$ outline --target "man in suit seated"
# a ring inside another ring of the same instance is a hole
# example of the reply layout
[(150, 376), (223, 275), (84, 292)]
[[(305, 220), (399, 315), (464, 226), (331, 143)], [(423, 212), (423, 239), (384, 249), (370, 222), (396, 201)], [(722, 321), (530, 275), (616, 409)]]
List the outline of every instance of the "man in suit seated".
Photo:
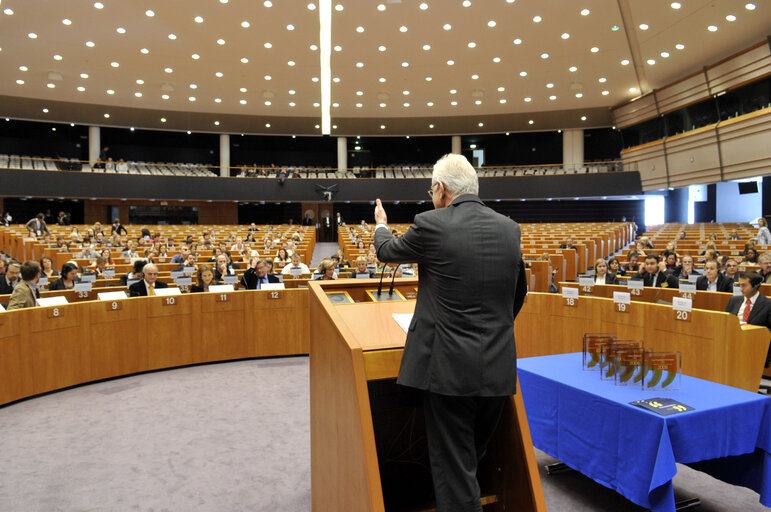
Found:
[(733, 281), (719, 273), (718, 262), (714, 260), (710, 260), (705, 263), (705, 276), (699, 277), (696, 282), (696, 286), (697, 290), (706, 291), (711, 291), (731, 293), (733, 292)]
[(18, 283), (19, 282), (20, 270), (21, 265), (16, 261), (11, 261), (7, 263), (5, 275), (0, 276), (0, 294), (11, 294)]
[[(758, 292), (763, 281), (763, 277), (758, 272), (748, 271), (740, 274), (739, 279), (739, 285), (743, 296), (733, 296), (728, 303), (725, 311), (734, 315), (738, 316), (741, 324), (745, 324), (765, 326), (771, 331), (771, 300)], [(771, 362), (771, 350), (769, 350), (765, 364), (767, 368)]]
[(176, 254), (171, 258), (170, 263), (177, 263), (175, 264), (183, 263), (187, 258), (190, 253), (190, 249), (187, 245), (183, 245), (180, 249), (180, 253)]
[(743, 239), (739, 237), (737, 229), (732, 229), (727, 239), (728, 240), (741, 240)]
[(667, 275), (660, 267), (660, 261), (657, 255), (652, 254), (645, 257), (644, 270), (634, 278), (643, 280), (645, 287), (663, 287), (678, 288), (679, 283), (675, 277)]
[(142, 280), (134, 284), (129, 287), (129, 294), (131, 297), (146, 296), (154, 296), (156, 288), (169, 288), (166, 284), (157, 280), (158, 276), (158, 270), (157, 266), (151, 263), (149, 263), (140, 268), (143, 276)]
[(241, 283), (248, 289), (261, 289), (263, 284), (274, 283), (280, 282), (277, 276), (267, 273), (267, 266), (263, 259), (255, 258), (250, 258), (249, 268), (245, 270)]
[(30, 237), (36, 237), (43, 236), (43, 234), (50, 234), (44, 219), (45, 219), (45, 215), (42, 213), (38, 213), (35, 218), (31, 219), (26, 223), (25, 227), (27, 230)]
[(41, 273), (41, 269), (40, 264), (36, 261), (26, 261), (21, 267), (21, 282), (15, 287), (11, 296), (7, 310), (11, 310), (27, 308), (36, 306), (36, 300), (39, 296), (37, 286)]
[(725, 269), (723, 274), (726, 278), (730, 279), (732, 283), (738, 283), (739, 274), (738, 269), (738, 261), (732, 258), (725, 259)]
[(771, 284), (771, 252), (765, 252), (760, 254), (758, 258), (758, 263), (760, 267), (760, 274), (764, 279), (764, 284)]

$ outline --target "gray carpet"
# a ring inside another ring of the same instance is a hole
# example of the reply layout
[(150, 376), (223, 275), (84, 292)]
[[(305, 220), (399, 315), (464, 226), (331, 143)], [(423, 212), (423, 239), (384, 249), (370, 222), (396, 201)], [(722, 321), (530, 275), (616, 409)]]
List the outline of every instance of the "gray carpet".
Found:
[(310, 267), (312, 271), (317, 268), (319, 264), (324, 258), (328, 258), (335, 254), (340, 248), (337, 242), (332, 243), (330, 242), (318, 242), (315, 246), (311, 261)]
[[(308, 358), (283, 358), (208, 365), (135, 376), (67, 390), (0, 409), (0, 512), (100, 511), (237, 511), (306, 512), (310, 510)], [(547, 477), (542, 468), (542, 482), (549, 511), (642, 511), (616, 493), (573, 471)], [(681, 465), (674, 484), (678, 498), (698, 496), (703, 500), (700, 512), (764, 511), (753, 491), (728, 485)], [(540, 451), (536, 453), (540, 466), (555, 460)]]

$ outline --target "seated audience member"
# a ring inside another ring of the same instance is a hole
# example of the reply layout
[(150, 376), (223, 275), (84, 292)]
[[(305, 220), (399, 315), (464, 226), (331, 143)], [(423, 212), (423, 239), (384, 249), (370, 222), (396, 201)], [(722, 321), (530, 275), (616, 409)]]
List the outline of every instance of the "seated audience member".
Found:
[(190, 248), (186, 245), (182, 245), (180, 249), (180, 253), (174, 255), (169, 263), (174, 263), (178, 264), (183, 262), (187, 257), (190, 253)]
[(635, 247), (635, 250), (640, 258), (645, 258), (647, 255), (645, 243), (641, 240), (637, 240)]
[(146, 296), (156, 296), (155, 289), (168, 288), (166, 284), (157, 280), (158, 276), (158, 269), (156, 265), (151, 263), (146, 263), (142, 269), (143, 279), (133, 284), (129, 288), (129, 294), (131, 297)]
[(624, 274), (621, 275), (627, 274), (631, 275), (637, 273), (639, 270), (639, 259), (640, 255), (637, 251), (633, 249), (628, 252), (627, 257), (627, 264), (623, 266)]
[(608, 267), (607, 262), (601, 258), (596, 260), (594, 267), (594, 280), (595, 284), (602, 285), (606, 284), (611, 285), (618, 285), (618, 280), (615, 274), (608, 272)]
[(228, 257), (224, 254), (217, 255), (216, 264), (214, 272), (215, 272), (215, 278), (217, 281), (221, 281), (225, 275), (237, 275), (235, 270), (229, 261)]
[(758, 265), (758, 253), (757, 249), (753, 246), (746, 248), (744, 252), (743, 257), (742, 263), (750, 265)]
[(59, 272), (53, 268), (53, 262), (51, 258), (47, 256), (44, 256), (40, 258), (41, 276), (44, 276), (50, 280), (59, 276)]
[(11, 310), (28, 308), (36, 306), (36, 299), (40, 297), (37, 286), (41, 273), (41, 269), (39, 263), (35, 261), (26, 261), (21, 266), (21, 281), (14, 289), (11, 295), (7, 310)]
[(3, 277), (6, 273), (6, 264), (4, 260), (0, 259), (0, 275), (3, 275)]
[(694, 262), (693, 257), (689, 255), (686, 255), (681, 258), (681, 265), (673, 269), (669, 273), (673, 276), (680, 280), (687, 280), (692, 275), (700, 276), (701, 275), (694, 270)]
[(197, 267), (197, 257), (195, 253), (189, 252), (185, 260), (180, 262), (176, 269), (178, 271), (183, 271), (185, 267)]
[(350, 261), (346, 260), (345, 257), (344, 253), (342, 250), (338, 250), (337, 253), (340, 268), (348, 268), (352, 267)]
[(332, 280), (336, 279), (334, 264), (332, 260), (328, 258), (324, 258), (320, 263), (318, 267), (316, 272), (313, 277), (314, 280)]
[(139, 257), (139, 253), (137, 251), (138, 244), (133, 240), (128, 242), (127, 248), (121, 253), (121, 257), (126, 258), (135, 258)]
[(685, 240), (686, 238), (686, 232), (684, 231), (680, 231), (677, 236), (677, 240)]
[(124, 244), (122, 239), (120, 235), (116, 234), (114, 234), (110, 237), (109, 242), (109, 246), (112, 247), (124, 247)]
[(25, 228), (26, 228), (30, 237), (39, 237), (50, 233), (45, 222), (45, 215), (42, 213), (38, 213), (35, 218), (31, 219), (25, 224)]
[(91, 248), (91, 244), (87, 242), (83, 242), (82, 250), (76, 255), (76, 258), (81, 259), (91, 259), (95, 258), (99, 256), (99, 254)]
[(49, 284), (49, 290), (53, 291), (58, 290), (66, 290), (74, 288), (77, 280), (78, 268), (74, 262), (67, 262), (62, 267), (59, 278)]
[(291, 260), (285, 247), (281, 247), (277, 252), (274, 261), (276, 263), (280, 263), (285, 264), (290, 262)]
[(644, 248), (647, 249), (654, 249), (654, 246), (652, 242), (648, 236), (641, 236), (639, 239), (640, 242), (642, 242)]
[(230, 251), (233, 252), (237, 252), (239, 253), (243, 251), (245, 247), (244, 248), (243, 238), (239, 236), (238, 235), (235, 239), (235, 243), (231, 246)]
[(165, 243), (159, 243), (157, 253), (157, 257), (166, 258), (168, 257), (168, 253), (167, 246)]
[(357, 274), (367, 274), (369, 278), (373, 278), (376, 276), (375, 272), (371, 269), (367, 267), (367, 259), (363, 256), (359, 256), (355, 261), (356, 269), (348, 276), (351, 278), (357, 278)]
[(110, 250), (108, 249), (102, 249), (104, 250), (100, 251), (100, 256), (104, 258), (105, 259), (108, 266), (112, 266), (115, 264), (113, 259), (112, 259)]
[(678, 288), (679, 283), (675, 277), (666, 275), (666, 273), (661, 271), (659, 266), (660, 261), (657, 255), (649, 255), (645, 257), (644, 270), (635, 277), (643, 281), (645, 287), (667, 287)]
[(104, 273), (108, 268), (108, 261), (102, 256), (97, 257), (95, 262), (94, 271), (98, 277), (102, 278)]
[[(765, 326), (771, 331), (771, 300), (758, 292), (763, 281), (763, 277), (759, 273), (750, 271), (741, 273), (739, 277), (739, 286), (743, 296), (734, 296), (729, 299), (725, 311), (738, 317), (741, 324), (745, 324)], [(771, 347), (769, 347), (766, 359), (765, 366), (768, 367), (771, 360)]]
[(13, 290), (20, 280), (20, 272), (21, 264), (16, 261), (9, 261), (6, 267), (6, 272), (4, 276), (0, 277), (0, 294), (9, 294), (13, 292)]
[(574, 248), (573, 243), (574, 243), (572, 238), (567, 238), (560, 246), (561, 249), (572, 249)]
[(668, 252), (663, 258), (664, 264), (665, 262), (665, 267), (667, 271), (671, 271), (677, 268), (677, 254), (673, 252)]
[(300, 255), (298, 254), (291, 254), (291, 263), (284, 266), (282, 273), (283, 275), (287, 275), (291, 274), (294, 268), (296, 273), (298, 268), (301, 274), (311, 274), (310, 270), (307, 265), (301, 262)]
[(661, 256), (665, 256), (671, 253), (676, 253), (676, 246), (675, 242), (668, 242), (665, 247), (665, 249), (661, 252)]
[(264, 260), (257, 258), (252, 258), (249, 264), (249, 268), (246, 269), (242, 278), (241, 283), (248, 289), (261, 289), (263, 284), (278, 283), (279, 281), (277, 276), (268, 274)]
[(707, 249), (704, 254), (704, 263), (708, 262), (709, 261), (717, 261), (717, 259), (719, 255), (715, 250), (711, 249)]
[(54, 244), (53, 244), (49, 247), (56, 248), (61, 248), (63, 245), (64, 241), (64, 237), (63, 237), (60, 235), (58, 235)]
[(149, 229), (145, 226), (143, 226), (140, 231), (141, 237), (142, 239), (146, 240), (150, 240), (151, 238), (151, 233)]
[(120, 173), (124, 173), (128, 171), (128, 164), (121, 158), (115, 166), (115, 170)]
[(144, 260), (139, 259), (132, 262), (133, 270), (124, 275), (121, 276), (119, 282), (120, 286), (127, 286), (129, 280), (137, 279), (141, 279), (143, 277), (142, 273), (142, 269), (146, 263)]
[(191, 288), (191, 293), (208, 292), (209, 290), (209, 286), (219, 284), (214, 278), (214, 273), (211, 266), (203, 263), (199, 268), (197, 274), (197, 281)]
[(78, 243), (82, 242), (82, 238), (77, 227), (78, 226), (73, 226), (73, 227), (69, 235), (70, 241), (73, 242)]
[(713, 250), (719, 257), (719, 251), (717, 251), (716, 243), (711, 240), (706, 243), (705, 250), (700, 253), (700, 255), (705, 256), (709, 250)]
[(696, 284), (697, 290), (733, 293), (733, 282), (728, 278), (720, 274), (717, 261), (713, 260), (708, 260), (705, 265), (705, 275), (697, 279)]
[(738, 266), (738, 262), (732, 258), (728, 258), (725, 263), (725, 269), (723, 274), (726, 278), (730, 279), (732, 283), (737, 283), (739, 277)]
[(613, 255), (607, 262), (608, 268), (608, 273), (613, 275), (617, 277), (625, 275), (625, 271), (621, 267), (619, 260)]
[(743, 240), (739, 236), (737, 229), (732, 229), (728, 237), (727, 236), (727, 240), (731, 241), (732, 240)]
[[(269, 275), (277, 275), (277, 274), (274, 269), (274, 259), (269, 257), (262, 260), (265, 262), (266, 268), (266, 273)], [(246, 260), (248, 263), (248, 258)]]
[(771, 252), (763, 252), (758, 258), (758, 263), (760, 266), (760, 274), (763, 278), (765, 284), (771, 284)]

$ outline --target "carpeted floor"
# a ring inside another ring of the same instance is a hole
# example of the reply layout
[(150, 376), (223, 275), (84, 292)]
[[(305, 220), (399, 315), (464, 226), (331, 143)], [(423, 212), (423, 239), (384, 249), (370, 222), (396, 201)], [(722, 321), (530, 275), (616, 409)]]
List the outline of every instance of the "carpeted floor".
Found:
[[(310, 508), (309, 390), (307, 357), (223, 363), (152, 373), (89, 385), (33, 399), (0, 409), (0, 512), (100, 511), (307, 512)], [(642, 509), (575, 471), (548, 476), (540, 470), (548, 509), (556, 512), (637, 511)], [(728, 485), (680, 465), (675, 485), (678, 498), (701, 497), (701, 512), (752, 512), (764, 510), (754, 492)], [(546, 454), (536, 452), (540, 466), (555, 461)]]

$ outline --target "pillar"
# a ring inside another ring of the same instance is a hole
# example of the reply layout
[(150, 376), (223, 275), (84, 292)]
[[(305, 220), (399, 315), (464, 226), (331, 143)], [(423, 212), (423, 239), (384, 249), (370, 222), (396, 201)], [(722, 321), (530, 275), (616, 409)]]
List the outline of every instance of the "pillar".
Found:
[(451, 141), (451, 153), (456, 154), (461, 154), (462, 150), (461, 143), (461, 137), (457, 135), (453, 135)]
[(565, 169), (571, 169), (575, 170), (583, 167), (584, 159), (584, 144), (583, 129), (566, 129), (562, 131), (563, 139), (563, 165)]
[(347, 137), (337, 137), (337, 164), (338, 172), (346, 172), (348, 167), (347, 160)]
[(100, 154), (101, 149), (100, 132), (100, 127), (96, 126), (89, 126), (89, 163), (93, 166), (98, 159)]
[(220, 134), (220, 176), (225, 177), (230, 176), (230, 139), (229, 134)]

